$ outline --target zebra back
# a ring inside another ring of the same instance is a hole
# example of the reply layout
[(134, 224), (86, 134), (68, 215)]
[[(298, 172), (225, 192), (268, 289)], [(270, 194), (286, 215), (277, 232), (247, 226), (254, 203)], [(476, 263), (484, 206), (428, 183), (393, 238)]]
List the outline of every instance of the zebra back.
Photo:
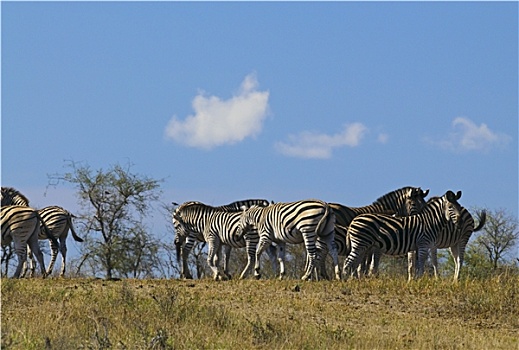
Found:
[(29, 206), (29, 201), (26, 196), (25, 197), (22, 193), (15, 189), (11, 187), (1, 187), (1, 206), (15, 205), (22, 206)]
[(38, 216), (37, 211), (29, 207), (25, 206), (9, 205), (11, 206), (2, 206), (0, 210), (1, 242), (2, 246), (7, 245), (11, 243), (13, 234), (23, 237), (27, 240), (39, 226), (38, 225)]

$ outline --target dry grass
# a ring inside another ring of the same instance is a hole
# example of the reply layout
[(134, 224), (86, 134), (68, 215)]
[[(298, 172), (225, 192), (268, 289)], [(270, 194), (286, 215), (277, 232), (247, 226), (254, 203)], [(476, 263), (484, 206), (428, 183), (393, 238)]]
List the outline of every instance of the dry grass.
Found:
[(2, 280), (2, 349), (280, 349), (519, 349), (519, 277), (510, 276), (485, 280), (466, 280), (454, 285), (450, 280), (425, 279), (408, 283), (403, 279), (380, 278), (363, 280), (306, 282), (291, 280), (254, 280), (215, 282), (211, 280), (184, 281), (176, 280), (135, 280), (109, 281), (88, 279)]

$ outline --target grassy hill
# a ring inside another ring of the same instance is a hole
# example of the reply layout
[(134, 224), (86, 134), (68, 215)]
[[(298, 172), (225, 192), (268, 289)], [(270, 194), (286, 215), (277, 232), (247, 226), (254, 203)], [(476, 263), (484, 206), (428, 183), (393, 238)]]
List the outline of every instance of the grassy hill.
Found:
[(361, 280), (305, 282), (294, 280), (253, 280), (216, 282), (211, 280), (132, 280), (110, 281), (90, 279), (1, 279), (1, 349), (8, 349), (406, 349), (519, 349), (519, 276), (502, 276), (485, 280), (464, 280), (456, 284), (449, 280), (437, 280), (426, 278), (408, 283), (403, 279), (378, 278)]

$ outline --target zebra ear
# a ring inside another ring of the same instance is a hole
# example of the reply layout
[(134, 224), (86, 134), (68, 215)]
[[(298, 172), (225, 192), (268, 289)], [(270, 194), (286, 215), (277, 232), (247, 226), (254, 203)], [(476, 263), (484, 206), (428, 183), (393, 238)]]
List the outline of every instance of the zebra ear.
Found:
[(461, 198), (462, 192), (463, 191), (458, 191), (456, 194), (456, 200), (459, 200)]
[(427, 190), (423, 192), (423, 198), (427, 197), (427, 196), (429, 193), (429, 189), (427, 189)]

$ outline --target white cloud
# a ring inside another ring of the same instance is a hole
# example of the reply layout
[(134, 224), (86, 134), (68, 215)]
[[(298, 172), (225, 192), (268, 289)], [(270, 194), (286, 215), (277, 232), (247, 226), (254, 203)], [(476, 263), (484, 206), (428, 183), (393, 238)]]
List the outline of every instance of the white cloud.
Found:
[(331, 157), (333, 149), (345, 146), (355, 147), (359, 145), (361, 141), (368, 129), (361, 123), (345, 124), (343, 130), (339, 133), (332, 135), (322, 134), (305, 131), (297, 135), (288, 135), (288, 142), (278, 142), (275, 146), (278, 151), (284, 155), (303, 158), (311, 158), (326, 159)]
[(502, 133), (492, 131), (487, 125), (483, 123), (479, 126), (466, 117), (456, 117), (452, 123), (452, 129), (447, 138), (437, 141), (431, 141), (432, 143), (437, 145), (444, 149), (455, 152), (470, 151), (483, 152), (485, 153), (496, 147), (504, 147), (511, 139), (511, 137)]
[(226, 144), (233, 144), (241, 141), (250, 136), (254, 136), (260, 133), (267, 114), (269, 91), (257, 91), (258, 83), (255, 74), (250, 74), (245, 77), (237, 94), (228, 100), (223, 100), (215, 96), (205, 96), (201, 94), (194, 97), (192, 104), (195, 115), (190, 115), (184, 120), (178, 120), (176, 116), (171, 119), (166, 127), (165, 133), (167, 137), (187, 146), (208, 149)]
[(389, 135), (386, 133), (380, 133), (378, 136), (377, 141), (382, 144), (386, 144), (387, 143), (389, 139)]

